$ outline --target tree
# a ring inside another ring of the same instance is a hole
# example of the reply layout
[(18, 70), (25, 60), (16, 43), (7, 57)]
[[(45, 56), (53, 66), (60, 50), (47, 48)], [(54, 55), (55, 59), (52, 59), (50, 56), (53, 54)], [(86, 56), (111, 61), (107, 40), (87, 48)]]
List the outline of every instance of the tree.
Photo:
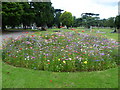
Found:
[(74, 15), (73, 20), (73, 27), (79, 27), (83, 25), (83, 23), (82, 18), (76, 18)]
[(49, 2), (41, 2), (43, 3), (39, 2), (34, 2), (34, 6), (35, 16), (35, 22), (38, 27), (43, 27), (43, 28), (48, 25), (52, 24), (54, 17), (54, 8), (50, 5), (53, 3)]
[[(81, 14), (82, 18), (82, 21), (84, 26), (88, 28), (90, 28), (90, 26), (98, 26), (99, 22), (99, 17), (96, 16), (99, 16), (99, 14), (89, 13), (83, 13)], [(94, 15), (95, 17), (93, 17)]]
[[(16, 26), (20, 25), (22, 23), (25, 28), (27, 28), (24, 26), (30, 26), (34, 23), (37, 23), (35, 24), (39, 27), (50, 26), (48, 27), (52, 26), (54, 17), (54, 8), (50, 5), (53, 3), (49, 2), (30, 2), (30, 4), (27, 3), (29, 2), (4, 2), (2, 6), (3, 6), (2, 9), (3, 10), (2, 13), (3, 19), (2, 17), (3, 21), (2, 19), (3, 22), (2, 25), (4, 29), (6, 25), (9, 26), (13, 27), (14, 28)], [(33, 7), (35, 8), (32, 8)]]
[(115, 23), (114, 19), (116, 18), (113, 17), (111, 17), (107, 19), (107, 26), (111, 28), (115, 27)]
[(60, 9), (55, 9), (55, 11), (54, 16), (55, 14), (54, 19), (54, 24), (58, 26), (59, 29), (60, 27), (60, 19), (59, 19), (62, 13), (60, 12), (65, 11)]
[(19, 4), (21, 3), (15, 2), (3, 2), (2, 5), (2, 29), (4, 30), (6, 25), (11, 26), (13, 28), (17, 25), (21, 24), (20, 23), (21, 15), (23, 14), (23, 10), (21, 5)]
[(73, 23), (73, 18), (72, 13), (65, 11), (65, 12), (61, 14), (60, 19), (60, 20), (62, 23), (62, 25), (66, 25), (68, 29)]
[(115, 22), (115, 26), (117, 27), (118, 31), (119, 34), (120, 32), (120, 15), (118, 15), (117, 17), (116, 15)]
[(103, 19), (99, 20), (99, 26), (102, 27), (107, 27), (107, 19)]
[(34, 9), (30, 7), (32, 6), (27, 2), (21, 2), (23, 3), (19, 3), (22, 5), (23, 9), (23, 13), (21, 17), (21, 23), (22, 23), (24, 28), (26, 29), (26, 26), (29, 26), (34, 23), (35, 13), (34, 14)]

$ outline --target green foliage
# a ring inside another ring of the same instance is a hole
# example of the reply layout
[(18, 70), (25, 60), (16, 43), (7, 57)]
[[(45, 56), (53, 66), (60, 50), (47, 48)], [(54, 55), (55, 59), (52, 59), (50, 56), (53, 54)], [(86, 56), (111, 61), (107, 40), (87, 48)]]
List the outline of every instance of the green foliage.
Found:
[(118, 29), (120, 28), (120, 15), (119, 15), (117, 16), (116, 16), (115, 20), (115, 24)]
[(85, 23), (85, 21), (84, 23), (82, 18), (78, 18), (74, 17), (74, 20), (73, 27), (78, 27), (87, 25)]
[(35, 21), (37, 25), (38, 26), (42, 26), (51, 24), (54, 18), (54, 9), (51, 5), (51, 2), (42, 2), (44, 3), (38, 2), (34, 2), (34, 6), (35, 10), (34, 8), (35, 12), (35, 16), (36, 14)]
[[(4, 29), (7, 24), (7, 26), (11, 26), (13, 27), (17, 26), (21, 24), (23, 24), (24, 28), (26, 26), (31, 26), (31, 24), (35, 23), (38, 25), (36, 26), (52, 25), (54, 17), (54, 9), (51, 5), (53, 4), (50, 2), (34, 2), (29, 4), (28, 2), (3, 2), (2, 7), (2, 14), (3, 18), (2, 22), (3, 26)], [(35, 8), (32, 8), (33, 7)]]
[(115, 20), (114, 22), (115, 18), (113, 17), (111, 17), (107, 19), (101, 19), (99, 22), (99, 26), (106, 27), (114, 28), (115, 26)]
[(59, 19), (62, 13), (61, 12), (61, 8), (60, 10), (56, 11), (58, 10), (55, 11), (54, 24), (58, 26), (59, 29), (60, 27), (60, 19)]
[(15, 27), (15, 26), (20, 24), (21, 15), (23, 14), (23, 10), (21, 5), (19, 4), (21, 3), (15, 2), (8, 2), (10, 3), (6, 2), (3, 2), (2, 5), (2, 17), (3, 21), (2, 19), (3, 24), (2, 22), (4, 28), (6, 24), (7, 25), (10, 26)]
[(23, 8), (23, 12), (24, 11), (22, 15), (21, 16), (21, 22), (23, 25), (25, 29), (26, 27), (24, 26), (29, 26), (33, 23), (34, 23), (35, 14), (33, 10), (29, 4), (28, 2), (22, 2), (20, 3)]
[(73, 17), (71, 13), (66, 11), (62, 14), (61, 13), (60, 20), (62, 23), (62, 25), (66, 25), (68, 27), (72, 25), (73, 23)]
[(106, 23), (108, 27), (112, 27), (111, 28), (115, 27), (115, 23), (114, 19), (116, 18), (112, 17), (109, 17), (111, 18), (108, 18)]
[(86, 27), (90, 28), (90, 26), (98, 26), (99, 22), (98, 24), (99, 20), (99, 17), (98, 17), (86, 16), (88, 17), (83, 17), (84, 22), (83, 20), (83, 22)]

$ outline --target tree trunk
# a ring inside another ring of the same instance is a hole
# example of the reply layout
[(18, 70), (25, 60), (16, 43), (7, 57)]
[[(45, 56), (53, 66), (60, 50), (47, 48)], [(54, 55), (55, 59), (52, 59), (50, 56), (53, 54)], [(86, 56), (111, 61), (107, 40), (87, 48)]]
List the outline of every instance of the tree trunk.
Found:
[(67, 26), (67, 29), (69, 29), (69, 26)]
[(2, 25), (2, 31), (6, 30), (5, 29), (5, 25)]
[(41, 31), (46, 31), (46, 30), (45, 26), (41, 26)]
[(117, 32), (120, 33), (120, 27), (117, 27)]

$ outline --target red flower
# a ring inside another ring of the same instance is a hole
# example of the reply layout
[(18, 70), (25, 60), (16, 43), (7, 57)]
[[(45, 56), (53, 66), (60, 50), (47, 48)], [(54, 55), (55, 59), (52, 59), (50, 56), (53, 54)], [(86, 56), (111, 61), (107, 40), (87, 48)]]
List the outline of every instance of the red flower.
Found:
[(49, 81), (52, 82), (52, 80)]
[(84, 30), (81, 32), (86, 32)]
[(61, 29), (63, 26), (60, 26)]
[(48, 64), (50, 64), (49, 62)]
[(22, 50), (22, 48), (18, 48), (21, 50)]
[(77, 30), (75, 29), (71, 28), (73, 29), (70, 30)]
[(85, 52), (82, 53), (85, 54)]
[(26, 33), (28, 33), (27, 31)]
[(9, 64), (11, 63), (9, 62), (5, 62)]
[(33, 37), (34, 37), (34, 35), (30, 35)]

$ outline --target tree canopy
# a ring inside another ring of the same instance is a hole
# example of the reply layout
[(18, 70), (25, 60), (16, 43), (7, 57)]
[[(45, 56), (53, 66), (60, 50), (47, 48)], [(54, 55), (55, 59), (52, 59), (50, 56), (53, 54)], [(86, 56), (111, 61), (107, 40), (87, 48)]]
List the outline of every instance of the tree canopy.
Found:
[(52, 25), (54, 17), (54, 8), (52, 7), (52, 3), (50, 2), (30, 2), (32, 3), (24, 2), (3, 2), (2, 5), (2, 25), (4, 30), (5, 26), (9, 26), (13, 27), (17, 26), (21, 24), (23, 24), (24, 28), (26, 26), (31, 26), (31, 24), (36, 23), (36, 25), (40, 27), (40, 26), (51, 25)]
[(10, 3), (6, 2), (3, 2), (2, 5), (2, 25), (4, 29), (6, 25), (13, 27), (15, 27), (15, 26), (20, 24), (21, 15), (23, 14), (23, 9), (20, 3), (16, 2), (8, 2)]
[(114, 27), (120, 28), (120, 15), (119, 15), (115, 17), (111, 17), (107, 19), (101, 19), (97, 16), (99, 16), (99, 14), (89, 13), (82, 13), (80, 18), (76, 18), (74, 15), (73, 17), (71, 12), (64, 11), (66, 12), (62, 13), (63, 10), (59, 9), (54, 9), (54, 7), (52, 7), (52, 3), (50, 2), (2, 2), (2, 29), (5, 29), (5, 26), (9, 26), (13, 28), (22, 24), (23, 24), (23, 27), (26, 28), (26, 26), (31, 26), (35, 23), (37, 27), (46, 27), (44, 26), (52, 27), (54, 25), (58, 26), (58, 29), (62, 23), (63, 26), (65, 26), (66, 24), (67, 28), (71, 26), (77, 27), (82, 26), (89, 28), (91, 26), (109, 27), (113, 28)]
[(62, 24), (62, 25), (66, 25), (67, 27), (67, 28), (71, 26), (73, 23), (73, 18), (72, 13), (65, 11), (65, 12), (61, 14), (60, 19), (60, 20)]
[(120, 29), (120, 15), (119, 15), (117, 16), (116, 16), (115, 20), (115, 24), (118, 29)]

